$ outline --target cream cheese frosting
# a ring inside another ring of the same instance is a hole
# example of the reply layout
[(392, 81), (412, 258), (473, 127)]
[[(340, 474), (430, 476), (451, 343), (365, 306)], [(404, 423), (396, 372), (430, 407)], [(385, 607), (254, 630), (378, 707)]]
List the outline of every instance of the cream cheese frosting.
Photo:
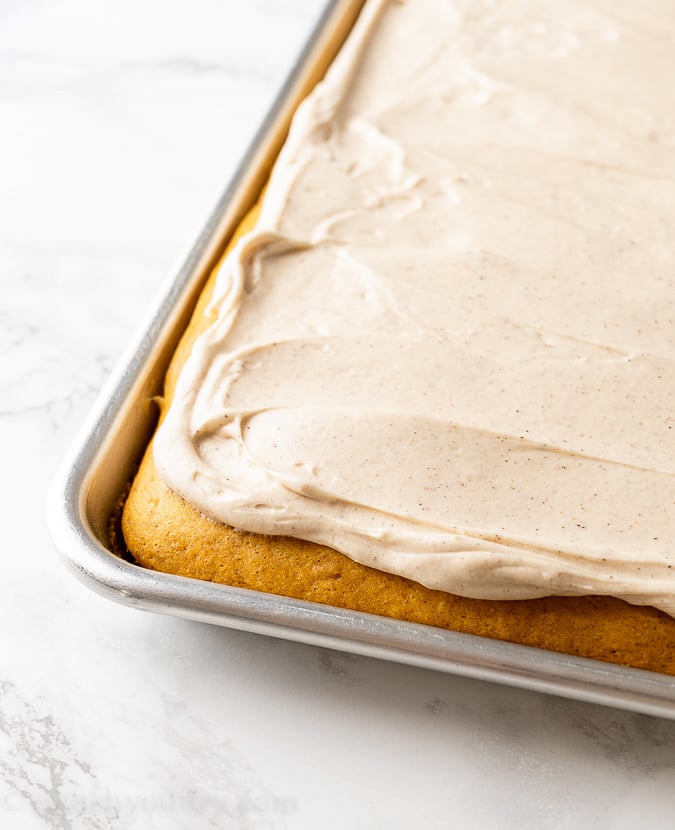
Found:
[(675, 6), (663, 0), (406, 0), (369, 0), (352, 34), (325, 78), (300, 107), (271, 177), (258, 222), (221, 265), (211, 306), (218, 316), (192, 350), (154, 444), (155, 463), (165, 483), (210, 518), (247, 531), (291, 535), (333, 547), (360, 562), (459, 595), (492, 599), (604, 593), (675, 614), (675, 89), (671, 81), (675, 48)]

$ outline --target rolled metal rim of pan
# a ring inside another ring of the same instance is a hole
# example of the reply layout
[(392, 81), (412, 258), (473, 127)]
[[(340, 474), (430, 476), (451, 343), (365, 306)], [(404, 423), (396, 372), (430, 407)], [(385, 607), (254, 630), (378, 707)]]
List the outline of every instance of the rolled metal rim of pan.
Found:
[(109, 550), (92, 527), (91, 481), (105, 487), (106, 474), (100, 459), (129, 424), (122, 421), (131, 396), (171, 324), (176, 306), (203, 270), (205, 257), (223, 243), (221, 227), (251, 176), (259, 176), (265, 146), (279, 139), (279, 119), (318, 45), (348, 13), (354, 19), (363, 0), (332, 0), (326, 7), (278, 97), (183, 265), (161, 296), (136, 340), (132, 343), (100, 395), (51, 488), (47, 506), (48, 522), (55, 546), (75, 575), (96, 592), (129, 606), (422, 667), (663, 717), (675, 718), (675, 679), (664, 675), (422, 625), (147, 570), (123, 560)]

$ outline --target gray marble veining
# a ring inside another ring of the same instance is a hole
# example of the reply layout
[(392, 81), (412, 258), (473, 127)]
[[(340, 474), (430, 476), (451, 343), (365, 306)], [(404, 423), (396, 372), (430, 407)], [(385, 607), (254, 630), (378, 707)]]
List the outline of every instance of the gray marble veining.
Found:
[(78, 585), (56, 559), (43, 522), (45, 493), (53, 472), (102, 384), (213, 205), (321, 6), (320, 0), (200, 0), (196, 3), (127, 0), (114, 4), (92, 4), (77, 0), (0, 0), (0, 498), (4, 544), (0, 608), (0, 826), (18, 830), (49, 827), (142, 830), (184, 828), (511, 828), (670, 829), (675, 801), (675, 723), (139, 612), (111, 604)]

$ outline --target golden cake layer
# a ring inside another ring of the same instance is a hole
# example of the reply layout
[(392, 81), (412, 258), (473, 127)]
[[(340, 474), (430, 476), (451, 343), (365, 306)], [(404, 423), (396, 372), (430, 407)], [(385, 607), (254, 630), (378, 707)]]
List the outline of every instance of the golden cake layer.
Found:
[[(331, 549), (293, 538), (261, 535), (238, 531), (221, 523), (209, 520), (164, 484), (156, 471), (150, 444), (123, 508), (123, 532), (126, 544), (137, 563), (154, 570), (335, 606), (566, 653), (675, 675), (675, 619), (653, 608), (633, 606), (611, 597), (550, 597), (534, 600), (504, 601), (476, 600), (426, 588), (410, 580), (366, 567)], [(197, 336), (208, 326), (209, 319), (205, 312), (218, 270), (215, 270), (168, 370), (163, 400), (158, 401), (163, 413), (170, 403), (176, 380)], [(253, 225), (257, 211), (253, 211), (240, 227), (231, 244)]]
[(664, 82), (675, 45), (675, 16), (656, 2), (510, 0), (505, 3), (369, 0), (350, 38), (324, 79), (301, 106), (259, 205), (243, 224), (207, 287), (168, 372), (159, 427), (123, 510), (123, 532), (131, 554), (146, 567), (675, 674), (675, 440), (675, 356), (672, 180), (675, 175), (671, 86)]

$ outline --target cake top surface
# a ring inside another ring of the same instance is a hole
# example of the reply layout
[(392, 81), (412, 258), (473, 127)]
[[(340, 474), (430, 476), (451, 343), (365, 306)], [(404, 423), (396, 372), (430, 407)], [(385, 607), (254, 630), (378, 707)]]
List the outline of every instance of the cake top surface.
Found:
[(260, 220), (221, 265), (211, 309), (216, 315), (187, 362), (154, 445), (156, 465), (166, 483), (208, 516), (244, 530), (296, 536), (331, 546), (361, 562), (456, 594), (493, 599), (591, 593), (613, 595), (675, 613), (675, 205), (675, 87), (670, 81), (675, 45), (675, 7), (663, 0), (384, 1), (370, 0), (326, 78), (301, 105), (264, 197)]

